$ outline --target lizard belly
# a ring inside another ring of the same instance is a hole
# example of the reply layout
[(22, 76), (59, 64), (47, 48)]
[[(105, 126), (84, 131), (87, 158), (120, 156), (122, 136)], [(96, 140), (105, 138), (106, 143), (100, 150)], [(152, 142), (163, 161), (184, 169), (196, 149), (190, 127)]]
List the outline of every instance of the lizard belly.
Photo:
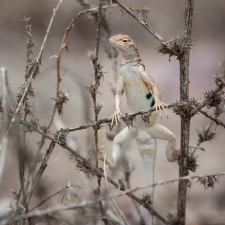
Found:
[[(154, 107), (155, 103), (154, 98), (152, 94), (148, 88), (146, 83), (142, 80), (138, 74), (134, 73), (131, 74), (127, 74), (123, 77), (124, 79), (125, 88), (126, 92), (127, 99), (128, 113), (131, 113), (136, 112)], [(149, 126), (150, 125), (155, 122), (156, 118), (156, 114), (157, 113), (153, 112), (150, 117), (149, 122), (150, 122)], [(141, 123), (145, 124), (144, 123), (141, 118), (141, 116), (137, 116), (136, 121), (140, 127)]]

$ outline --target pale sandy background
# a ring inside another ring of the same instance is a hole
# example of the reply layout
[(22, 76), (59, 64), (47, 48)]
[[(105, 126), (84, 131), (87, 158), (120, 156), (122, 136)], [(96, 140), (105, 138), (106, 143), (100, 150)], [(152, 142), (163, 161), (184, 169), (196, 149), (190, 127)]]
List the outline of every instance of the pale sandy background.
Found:
[[(10, 85), (15, 95), (19, 92), (19, 88), (24, 79), (26, 48), (26, 36), (24, 32), (23, 16), (32, 17), (31, 22), (37, 46), (35, 50), (35, 57), (38, 52), (46, 31), (53, 9), (58, 2), (54, 0), (45, 1), (41, 0), (0, 0), (0, 66), (7, 67)], [(191, 52), (190, 71), (190, 96), (199, 99), (208, 88), (213, 87), (213, 76), (218, 70), (219, 63), (225, 59), (225, 0), (195, 0), (195, 6), (193, 28), (193, 47)], [(62, 73), (64, 73), (61, 89), (70, 93), (70, 101), (64, 107), (63, 121), (67, 127), (80, 125), (87, 122), (85, 117), (86, 109), (91, 113), (92, 104), (85, 87), (91, 79), (90, 74), (94, 71), (87, 56), (86, 52), (94, 47), (96, 32), (96, 26), (93, 19), (87, 15), (77, 21), (68, 38), (69, 52), (64, 52), (62, 60)], [(147, 71), (155, 78), (160, 88), (163, 101), (169, 104), (179, 99), (179, 62), (173, 57), (170, 62), (168, 56), (162, 56), (156, 53), (157, 40), (130, 17), (122, 14), (120, 9), (110, 9), (110, 21), (112, 33), (124, 33), (130, 35), (136, 42)], [(34, 84), (36, 98), (31, 100), (34, 114), (41, 124), (46, 124), (49, 120), (55, 93), (56, 79), (55, 60), (49, 58), (57, 53), (65, 29), (82, 8), (75, 0), (65, 0), (57, 14), (43, 53), (44, 58), (40, 70), (40, 74)], [(225, 224), (225, 180), (223, 176), (213, 189), (205, 190), (203, 186), (195, 183), (188, 192), (187, 213), (187, 224)], [(181, 34), (183, 26), (184, 0), (167, 0), (131, 1), (127, 0), (123, 2), (130, 6), (139, 8), (145, 6), (150, 9), (148, 22), (162, 37), (167, 38)], [(43, 199), (59, 190), (64, 186), (68, 178), (72, 184), (81, 186), (80, 195), (84, 199), (92, 192), (84, 175), (77, 172), (66, 151), (58, 147), (49, 160), (47, 169), (41, 180), (45, 191), (41, 198)], [(196, 174), (209, 174), (225, 170), (224, 157), (225, 133), (222, 127), (213, 128), (219, 134), (214, 141), (201, 145), (207, 150), (203, 152), (197, 152), (199, 167)], [(0, 211), (4, 210), (11, 198), (9, 188), (19, 191), (19, 176), (17, 152), (18, 150), (11, 139), (3, 181), (0, 188)], [(157, 187), (155, 193), (155, 208), (163, 215), (176, 210), (177, 192), (177, 183)], [(172, 164), (167, 161), (165, 155), (166, 142), (158, 140), (158, 148), (155, 172), (155, 181), (178, 177), (178, 167), (176, 163)], [(107, 73), (101, 83), (100, 89), (102, 94), (98, 96), (98, 101), (104, 104), (101, 114), (101, 118), (109, 117), (113, 112), (113, 95), (111, 91), (110, 83), (114, 83), (113, 71)], [(134, 187), (145, 184), (144, 177), (144, 167), (134, 142), (127, 154), (136, 168), (132, 175), (131, 185)], [(158, 117), (158, 122), (172, 130), (176, 134), (179, 144), (180, 132), (180, 118), (169, 111), (169, 120), (164, 117), (162, 121)], [(191, 121), (191, 144), (195, 144), (197, 140), (197, 132), (209, 122), (203, 115), (196, 115)], [(125, 197), (117, 200), (119, 205), (128, 218), (131, 224), (136, 224), (134, 209), (130, 200)], [(75, 133), (81, 155), (87, 155), (86, 147), (94, 142), (86, 143), (87, 135), (86, 131), (79, 131)], [(100, 146), (110, 155), (112, 144), (106, 137), (106, 131), (105, 126), (100, 132)], [(100, 45), (100, 62), (107, 71), (111, 70), (113, 62), (109, 60), (104, 52), (104, 44)], [(35, 153), (37, 149), (37, 143), (41, 137), (37, 135), (29, 135), (28, 146), (31, 152)], [(35, 205), (41, 200), (37, 192), (32, 199), (31, 206)], [(50, 201), (49, 205), (59, 204), (62, 196), (57, 196)], [(126, 113), (126, 99), (123, 95), (122, 104), (122, 111)], [(119, 173), (114, 175), (115, 181), (123, 175)], [(43, 149), (43, 155), (48, 145), (48, 140)], [(224, 121), (225, 117), (221, 115), (220, 119)], [(117, 191), (111, 187), (112, 192)], [(142, 191), (137, 195), (142, 196)], [(54, 125), (51, 130), (55, 131)]]

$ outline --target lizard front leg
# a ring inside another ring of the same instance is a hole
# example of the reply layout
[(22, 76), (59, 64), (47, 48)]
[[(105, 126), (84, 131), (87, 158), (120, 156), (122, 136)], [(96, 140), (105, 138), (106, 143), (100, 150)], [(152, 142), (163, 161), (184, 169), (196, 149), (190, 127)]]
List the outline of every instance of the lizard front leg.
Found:
[(116, 91), (114, 109), (115, 107), (114, 112), (114, 113), (111, 118), (112, 118), (112, 119), (111, 125), (112, 127), (115, 122), (116, 124), (117, 125), (122, 115), (120, 111), (120, 104), (121, 94), (124, 87), (123, 79), (121, 75), (120, 74), (117, 81), (116, 90)]

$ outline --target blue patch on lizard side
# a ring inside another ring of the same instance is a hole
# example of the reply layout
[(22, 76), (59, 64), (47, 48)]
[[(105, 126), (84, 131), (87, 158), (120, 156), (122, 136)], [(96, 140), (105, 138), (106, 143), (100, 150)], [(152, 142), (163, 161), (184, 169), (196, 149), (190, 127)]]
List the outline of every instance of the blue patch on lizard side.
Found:
[(153, 107), (155, 104), (155, 102), (150, 92), (146, 94), (146, 98), (151, 101), (150, 106), (151, 107)]
[(150, 92), (146, 95), (147, 100), (148, 98), (149, 100), (152, 96)]
[(153, 101), (151, 102), (151, 106), (152, 108), (155, 104), (154, 98)]

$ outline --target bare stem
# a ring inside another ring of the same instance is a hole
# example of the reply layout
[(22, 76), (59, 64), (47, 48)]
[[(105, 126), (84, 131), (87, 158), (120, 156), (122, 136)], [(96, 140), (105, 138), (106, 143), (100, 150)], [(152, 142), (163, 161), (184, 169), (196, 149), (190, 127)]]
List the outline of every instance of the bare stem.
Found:
[[(23, 102), (28, 91), (34, 75), (40, 64), (42, 57), (42, 55), (44, 48), (46, 42), (51, 28), (55, 17), (56, 13), (58, 10), (60, 6), (63, 1), (64, 0), (60, 0), (57, 5), (55, 9), (53, 10), (53, 14), (50, 20), (49, 25), (47, 29), (46, 34), (45, 36), (42, 44), (38, 55), (35, 61), (34, 66), (31, 72), (30, 76), (28, 80), (22, 96), (20, 100), (13, 116), (9, 125), (7, 132), (5, 133), (5, 137), (8, 136), (10, 130), (15, 121), (15, 119), (19, 112), (23, 104)], [(3, 143), (1, 143), (0, 148), (2, 147)]]
[(47, 163), (55, 146), (55, 142), (53, 141), (52, 140), (49, 147), (46, 151), (46, 154), (44, 159), (43, 160), (38, 172), (32, 186), (30, 193), (28, 194), (26, 206), (28, 206), (30, 200), (37, 185), (45, 170), (47, 166)]
[[(66, 128), (65, 131), (70, 132), (76, 131), (78, 130), (82, 130), (87, 128), (96, 126), (96, 125), (100, 126), (102, 124), (106, 123), (111, 124), (112, 119), (110, 118), (105, 118), (88, 124), (84, 124), (76, 127), (70, 128)], [(135, 117), (135, 116), (147, 113), (151, 113), (155, 111), (155, 108), (151, 108), (151, 109), (142, 110), (134, 113), (122, 115), (121, 119), (128, 117)], [(176, 103), (169, 104), (167, 108), (172, 108), (177, 105), (183, 105), (188, 104), (185, 102), (180, 102)], [(225, 125), (221, 120), (216, 119), (217, 123), (217, 125), (224, 127)], [(200, 109), (197, 105), (197, 107), (193, 106), (193, 107), (197, 108), (198, 107), (198, 111), (202, 112), (199, 110), (204, 107), (203, 105)], [(210, 118), (209, 114), (208, 117)], [(195, 110), (194, 108), (193, 111)], [(215, 118), (214, 121), (215, 123)]]
[[(98, 117), (100, 112), (100, 109), (97, 102), (97, 96), (98, 88), (100, 84), (100, 81), (101, 77), (99, 76), (100, 72), (100, 66), (98, 62), (99, 47), (100, 41), (100, 37), (102, 10), (102, 4), (103, 4), (102, 0), (99, 0), (98, 14), (97, 29), (97, 34), (94, 54), (96, 59), (92, 60), (94, 68), (94, 74), (95, 90), (93, 94), (92, 93), (93, 103), (94, 107), (95, 121), (98, 121)], [(99, 126), (96, 125), (94, 128), (95, 149), (95, 155), (94, 153), (95, 159), (95, 167), (98, 168), (98, 156), (99, 152), (98, 143), (98, 134)], [(97, 180), (98, 186), (96, 191), (95, 189), (95, 195), (98, 199), (100, 197), (101, 177), (99, 176), (97, 176)], [(103, 207), (101, 200), (99, 203), (100, 210), (103, 217), (105, 213)], [(107, 225), (108, 224), (108, 220), (104, 219), (102, 219), (105, 225)]]
[(165, 41), (151, 26), (145, 21), (138, 18), (132, 11), (132, 10), (125, 5), (119, 0), (114, 0), (117, 4), (129, 14), (136, 20), (149, 32), (158, 40), (163, 43), (165, 43)]
[[(188, 47), (180, 57), (179, 59), (180, 63), (180, 102), (187, 102), (189, 99), (189, 63), (190, 49), (191, 39), (192, 23), (194, 0), (187, 0), (185, 9), (184, 28), (184, 36), (186, 43)], [(181, 177), (189, 175), (187, 165), (189, 146), (190, 124), (191, 117), (185, 117), (181, 116), (181, 148), (180, 152), (181, 160), (180, 158), (179, 176)], [(179, 183), (178, 192), (177, 215), (178, 220), (180, 225), (186, 224), (185, 223), (186, 201), (187, 181), (182, 179)]]
[(68, 35), (70, 31), (74, 25), (74, 20), (72, 20), (70, 24), (66, 29), (62, 39), (58, 54), (56, 57), (57, 63), (57, 82), (56, 89), (55, 104), (54, 104), (51, 116), (50, 121), (47, 127), (48, 130), (51, 126), (55, 115), (55, 113), (57, 109), (57, 105), (59, 101), (59, 94), (60, 96), (59, 90), (61, 79), (60, 71), (60, 67), (61, 57), (64, 49), (68, 47), (67, 46), (65, 42)]
[(8, 89), (8, 85), (7, 72), (6, 68), (2, 67), (1, 70), (2, 81), (3, 85), (3, 89), (2, 94), (3, 92), (2, 101), (2, 106), (0, 106), (1, 107), (3, 108), (4, 116), (4, 134), (0, 148), (0, 186), (4, 170), (6, 159), (8, 143), (8, 139), (7, 135), (5, 135), (7, 132), (9, 120), (8, 117), (8, 96), (9, 94)]
[[(40, 129), (39, 128), (35, 131), (38, 133), (44, 136), (49, 139), (53, 142), (56, 143), (68, 151), (75, 157), (76, 161), (83, 165), (87, 166), (90, 171), (91, 172), (92, 172), (97, 176), (102, 177), (100, 178), (105, 178), (105, 175), (103, 171), (95, 167), (92, 167), (92, 166), (88, 160), (86, 159), (73, 149), (69, 147), (66, 143), (63, 143), (57, 139), (53, 138), (49, 135), (45, 133)], [(156, 211), (152, 208), (151, 204), (149, 204), (145, 203), (142, 199), (137, 198), (136, 196), (131, 193), (127, 193), (126, 195), (134, 200), (148, 210), (151, 214), (155, 215), (158, 219), (165, 223), (166, 223), (166, 220)], [(107, 176), (106, 178), (108, 182), (112, 184), (116, 189), (120, 189), (120, 185)]]

